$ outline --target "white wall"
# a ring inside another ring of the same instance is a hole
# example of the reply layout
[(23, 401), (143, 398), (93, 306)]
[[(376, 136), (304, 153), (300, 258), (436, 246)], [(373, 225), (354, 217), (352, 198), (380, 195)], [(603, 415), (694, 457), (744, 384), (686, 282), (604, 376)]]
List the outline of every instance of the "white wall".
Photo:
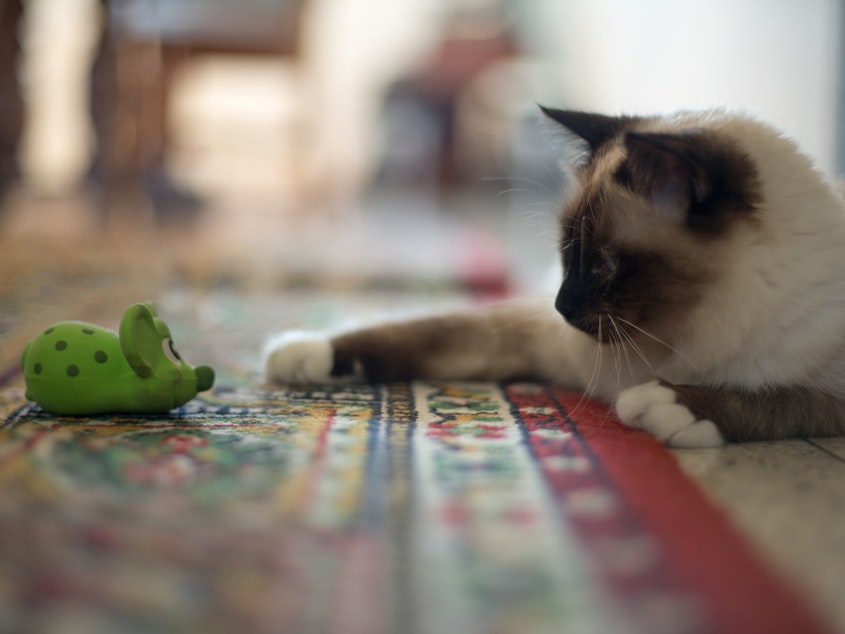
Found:
[(675, 109), (720, 106), (744, 109), (772, 121), (791, 135), (830, 172), (836, 168), (837, 155), (840, 27), (842, 23), (842, 4), (837, 0), (542, 0), (545, 47), (552, 51), (554, 74), (562, 80), (558, 97), (565, 106), (617, 113), (656, 113)]

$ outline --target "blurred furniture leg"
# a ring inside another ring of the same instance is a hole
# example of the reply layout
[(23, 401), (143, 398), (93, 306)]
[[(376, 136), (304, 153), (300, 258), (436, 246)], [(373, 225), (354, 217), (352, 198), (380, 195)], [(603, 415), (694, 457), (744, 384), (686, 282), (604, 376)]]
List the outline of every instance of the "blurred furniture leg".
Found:
[(199, 54), (260, 55), (284, 56), (296, 63), (299, 50), (299, 26), (306, 0), (250, 1), (229, 0), (211, 3), (199, 0), (102, 0), (107, 12), (107, 26), (100, 57), (95, 65), (93, 100), (101, 104), (96, 125), (102, 148), (98, 168), (113, 193), (133, 185), (151, 200), (157, 210), (178, 212), (195, 208), (198, 204), (197, 199), (171, 181), (164, 166), (169, 138), (167, 119), (170, 90), (174, 74), (184, 62)]
[(114, 9), (122, 0), (101, 0), (104, 13), (104, 27), (92, 70), (91, 97), (93, 120), (98, 143), (90, 174), (91, 179), (103, 189), (106, 210), (116, 206), (136, 208), (145, 202), (151, 204), (158, 218), (191, 214), (199, 208), (200, 202), (196, 196), (176, 184), (168, 174), (165, 162), (167, 135), (166, 101), (173, 70), (186, 53), (179, 47), (171, 47), (165, 50), (157, 39), (141, 40), (130, 37), (121, 21), (114, 16)]
[(20, 84), (18, 80), (18, 67), (21, 49), (19, 31), (23, 8), (21, 0), (0, 0), (0, 197), (4, 194), (10, 184), (18, 178), (20, 172), (17, 157), (19, 143), (23, 122), (23, 102)]

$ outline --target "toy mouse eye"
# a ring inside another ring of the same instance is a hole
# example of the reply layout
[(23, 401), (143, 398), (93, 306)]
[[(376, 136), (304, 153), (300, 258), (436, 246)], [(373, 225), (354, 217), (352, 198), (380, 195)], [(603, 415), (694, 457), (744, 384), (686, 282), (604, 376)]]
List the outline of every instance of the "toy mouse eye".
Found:
[(172, 339), (168, 339), (162, 340), (162, 347), (166, 357), (175, 364), (179, 365), (181, 362), (181, 357), (176, 349)]

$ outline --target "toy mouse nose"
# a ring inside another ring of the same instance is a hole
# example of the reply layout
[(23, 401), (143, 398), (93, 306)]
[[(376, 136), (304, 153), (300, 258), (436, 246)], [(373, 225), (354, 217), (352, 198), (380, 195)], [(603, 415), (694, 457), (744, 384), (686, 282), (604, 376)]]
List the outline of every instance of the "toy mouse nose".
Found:
[(213, 385), (215, 378), (215, 374), (213, 369), (207, 366), (196, 366), (197, 388), (198, 392), (204, 391), (210, 389)]

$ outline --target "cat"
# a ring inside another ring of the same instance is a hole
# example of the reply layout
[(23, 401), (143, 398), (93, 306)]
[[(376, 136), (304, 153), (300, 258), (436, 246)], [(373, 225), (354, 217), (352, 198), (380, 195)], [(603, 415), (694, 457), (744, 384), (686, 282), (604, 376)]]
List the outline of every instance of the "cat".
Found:
[(678, 113), (667, 116), (614, 116), (541, 107), (561, 146), (561, 162), (572, 183), (562, 204), (560, 252), (564, 274), (556, 299), (515, 299), (469, 311), (378, 325), (333, 336), (303, 332), (286, 332), (268, 349), (264, 373), (269, 383), (359, 381), (384, 382), (419, 378), (437, 380), (537, 380), (572, 388), (612, 405), (623, 424), (645, 430), (672, 447), (717, 447), (724, 443), (845, 434), (845, 205), (834, 188), (796, 144), (769, 125), (747, 115), (720, 110)]

